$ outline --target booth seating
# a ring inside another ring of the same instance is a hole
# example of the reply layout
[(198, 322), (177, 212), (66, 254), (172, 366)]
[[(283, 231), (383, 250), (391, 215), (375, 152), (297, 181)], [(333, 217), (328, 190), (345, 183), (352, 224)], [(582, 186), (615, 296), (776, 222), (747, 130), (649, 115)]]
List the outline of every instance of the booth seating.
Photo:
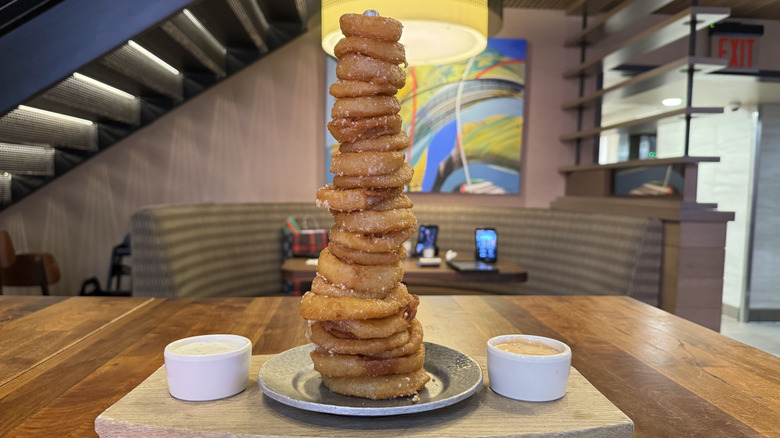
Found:
[[(498, 257), (516, 262), (528, 271), (528, 281), (521, 283), (470, 283), (442, 284), (441, 287), (486, 291), (498, 294), (591, 295), (628, 295), (653, 305), (658, 305), (661, 273), (663, 230), (660, 219), (568, 212), (556, 210), (510, 207), (472, 207), (453, 205), (426, 205), (418, 203), (413, 207), (419, 223), (439, 225), (438, 246), (442, 254), (450, 249), (468, 257), (474, 254), (474, 229), (480, 227), (494, 227), (498, 233)], [(282, 228), (287, 217), (311, 218), (328, 230), (334, 223), (327, 209), (318, 208), (312, 203), (273, 203), (160, 205), (143, 208), (132, 215), (131, 227), (133, 255), (132, 278), (134, 296), (175, 297), (251, 296), (279, 294), (281, 290)], [(410, 292), (415, 292), (413, 284), (409, 284)]]

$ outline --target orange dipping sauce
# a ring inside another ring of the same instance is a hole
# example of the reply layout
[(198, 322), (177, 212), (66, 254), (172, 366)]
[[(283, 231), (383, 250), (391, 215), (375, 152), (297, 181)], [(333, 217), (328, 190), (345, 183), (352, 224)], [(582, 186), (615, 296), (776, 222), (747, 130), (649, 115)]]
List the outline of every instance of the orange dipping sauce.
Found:
[(495, 347), (501, 350), (518, 354), (543, 356), (559, 354), (562, 352), (542, 342), (520, 338), (518, 338), (512, 341), (496, 345)]

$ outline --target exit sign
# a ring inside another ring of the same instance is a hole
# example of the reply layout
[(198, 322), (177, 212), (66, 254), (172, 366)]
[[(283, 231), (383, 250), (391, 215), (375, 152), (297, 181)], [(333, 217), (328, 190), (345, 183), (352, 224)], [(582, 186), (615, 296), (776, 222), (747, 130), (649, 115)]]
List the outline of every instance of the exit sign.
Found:
[(712, 43), (711, 53), (714, 57), (728, 60), (728, 70), (749, 71), (759, 71), (758, 62), (758, 37), (752, 36), (718, 35), (714, 35)]
[(763, 25), (749, 25), (733, 22), (726, 22), (711, 25), (709, 34), (711, 39), (710, 50), (710, 56), (719, 59), (723, 59), (728, 62), (727, 67), (724, 71), (745, 72), (758, 72), (760, 67), (759, 62), (759, 43), (763, 33)]

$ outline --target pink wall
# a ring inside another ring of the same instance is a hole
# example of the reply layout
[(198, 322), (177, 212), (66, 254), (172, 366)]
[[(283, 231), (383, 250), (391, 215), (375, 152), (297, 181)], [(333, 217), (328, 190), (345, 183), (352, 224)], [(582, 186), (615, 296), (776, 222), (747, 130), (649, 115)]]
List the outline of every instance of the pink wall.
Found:
[[(45, 251), (53, 253), (62, 267), (63, 279), (51, 289), (54, 294), (77, 294), (83, 280), (96, 275), (105, 284), (111, 248), (130, 230), (129, 217), (136, 210), (152, 203), (313, 201), (314, 193), (324, 180), (325, 85), (324, 56), (319, 44), (319, 29), (315, 29), (214, 87), (13, 206), (0, 213), (0, 227), (9, 231), (18, 250)], [(563, 180), (556, 167), (573, 164), (573, 146), (559, 144), (557, 135), (574, 130), (575, 117), (559, 110), (560, 103), (576, 95), (576, 83), (561, 80), (561, 72), (577, 62), (577, 51), (561, 48), (566, 35), (572, 33), (578, 24), (577, 19), (564, 17), (561, 12), (506, 9), (501, 37), (529, 39), (529, 64), (521, 195), (505, 196), (415, 195), (415, 202), (438, 203), (454, 202), (488, 206), (501, 205), (544, 207), (563, 192)], [(35, 290), (5, 289), (6, 293), (39, 293)]]

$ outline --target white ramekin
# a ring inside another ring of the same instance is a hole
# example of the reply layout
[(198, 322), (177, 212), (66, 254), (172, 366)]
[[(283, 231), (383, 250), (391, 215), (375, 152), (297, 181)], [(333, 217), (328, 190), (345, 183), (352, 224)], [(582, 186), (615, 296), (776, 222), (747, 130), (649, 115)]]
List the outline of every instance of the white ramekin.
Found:
[[(570, 348), (562, 342), (545, 337), (529, 335), (514, 334), (494, 337), (487, 341), (487, 354), (488, 376), (490, 387), (498, 394), (517, 400), (539, 402), (555, 400), (564, 396), (567, 389), (570, 371), (572, 353)], [(498, 349), (496, 345), (513, 341), (519, 338), (532, 341), (538, 341), (549, 345), (561, 353), (545, 356), (513, 353)]]
[[(166, 346), (164, 352), (165, 367), (169, 391), (172, 396), (178, 399), (190, 401), (202, 401), (213, 400), (232, 396), (244, 390), (248, 384), (252, 346), (251, 341), (245, 337), (231, 334), (214, 334), (186, 338), (175, 341)], [(203, 347), (203, 351), (195, 353), (183, 351), (183, 349), (196, 347)]]

